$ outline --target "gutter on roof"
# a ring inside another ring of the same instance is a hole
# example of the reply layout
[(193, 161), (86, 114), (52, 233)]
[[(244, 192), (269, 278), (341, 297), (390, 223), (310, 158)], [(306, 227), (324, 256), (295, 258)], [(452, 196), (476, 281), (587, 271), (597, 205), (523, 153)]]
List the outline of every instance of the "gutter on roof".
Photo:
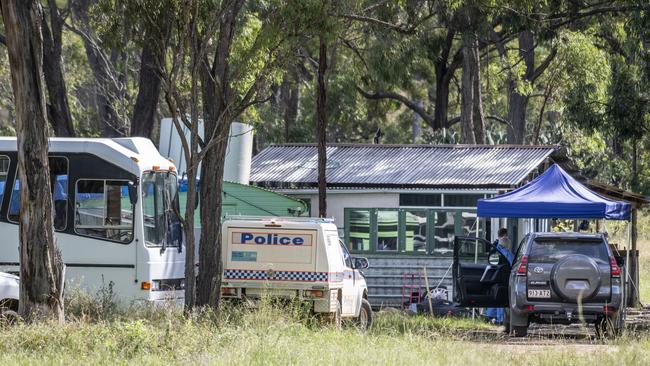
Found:
[[(339, 147), (362, 148), (446, 148), (469, 149), (481, 148), (500, 149), (550, 149), (557, 150), (561, 147), (558, 145), (527, 145), (505, 144), (498, 145), (480, 144), (381, 144), (359, 143), (328, 143), (327, 147)], [(278, 144), (272, 144), (267, 147), (317, 147), (317, 144), (313, 143), (282, 143)]]
[[(407, 185), (403, 184), (376, 184), (354, 183), (327, 183), (327, 188), (344, 188), (353, 189), (359, 188), (380, 189), (475, 189), (511, 189), (512, 185), (500, 184), (483, 184), (479, 185), (463, 184), (435, 184), (431, 185), (425, 184), (411, 184)], [(283, 183), (268, 181), (254, 181), (253, 183), (262, 187), (273, 190), (278, 189), (299, 189), (316, 188), (318, 187), (317, 183)]]

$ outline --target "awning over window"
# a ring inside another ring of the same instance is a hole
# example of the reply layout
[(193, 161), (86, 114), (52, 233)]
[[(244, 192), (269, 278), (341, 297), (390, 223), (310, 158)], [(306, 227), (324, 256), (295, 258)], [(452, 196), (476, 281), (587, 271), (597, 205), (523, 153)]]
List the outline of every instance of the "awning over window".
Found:
[(590, 190), (572, 177), (557, 165), (553, 165), (546, 172), (527, 184), (513, 191), (488, 199), (479, 199), (478, 204), (478, 217), (531, 218), (597, 219), (624, 220), (629, 220), (631, 207), (629, 203), (607, 199)]

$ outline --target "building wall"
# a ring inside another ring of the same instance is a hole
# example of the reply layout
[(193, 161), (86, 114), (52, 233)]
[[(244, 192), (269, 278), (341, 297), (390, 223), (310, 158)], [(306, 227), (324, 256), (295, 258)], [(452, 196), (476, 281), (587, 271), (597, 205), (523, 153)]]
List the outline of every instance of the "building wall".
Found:
[[(333, 218), (341, 236), (344, 230), (344, 208), (399, 208), (399, 193), (362, 193), (354, 192), (354, 193), (330, 191), (327, 194), (327, 216)], [(318, 217), (318, 194), (299, 194), (292, 197), (309, 200), (310, 205), (310, 216), (314, 217)]]

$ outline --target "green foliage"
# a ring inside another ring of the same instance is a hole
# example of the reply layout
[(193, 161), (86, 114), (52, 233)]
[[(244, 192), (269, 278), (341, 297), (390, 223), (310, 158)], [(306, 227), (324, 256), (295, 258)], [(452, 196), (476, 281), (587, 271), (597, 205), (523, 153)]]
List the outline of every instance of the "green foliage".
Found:
[[(368, 92), (388, 92), (398, 94), (420, 106), (429, 117), (435, 114), (436, 78), (441, 59), (446, 56), (448, 68), (460, 47), (463, 33), (472, 28), (481, 40), (481, 85), (485, 115), (504, 120), (508, 118), (508, 89), (512, 81), (519, 93), (528, 97), (526, 142), (563, 145), (588, 176), (649, 194), (650, 190), (649, 146), (650, 98), (646, 88), (650, 81), (650, 12), (646, 1), (590, 1), (470, 0), (418, 1), (266, 0), (245, 3), (236, 23), (229, 69), (231, 84), (239, 102), (260, 74), (265, 78), (254, 100), (259, 101), (245, 110), (238, 120), (256, 125), (258, 149), (275, 142), (315, 142), (315, 86), (319, 36), (325, 36), (329, 51), (327, 112), (330, 142), (372, 142), (377, 129), (381, 129), (383, 143), (454, 143), (459, 141), (459, 125), (436, 131), (410, 109), (394, 99), (368, 100), (357, 91), (357, 86)], [(171, 70), (171, 57), (190, 45), (177, 43), (184, 35), (182, 14), (187, 3), (176, 0), (101, 0), (93, 2), (88, 15), (91, 34), (114, 68), (119, 86), (119, 110), (122, 116), (131, 116), (137, 90), (140, 51), (149, 33), (160, 31), (161, 18), (171, 9), (174, 47), (167, 49), (167, 71)], [(81, 136), (99, 136), (97, 93), (100, 87), (92, 72), (81, 36), (63, 27), (63, 61), (71, 112), (76, 130)], [(13, 135), (13, 100), (6, 50), (0, 45), (0, 134)], [(526, 67), (519, 53), (517, 36), (521, 30), (531, 30), (535, 37), (535, 67), (553, 52), (558, 51), (546, 70), (533, 82), (525, 77)], [(220, 32), (210, 27), (224, 1), (198, 0), (198, 32)], [(450, 77), (447, 120), (460, 116), (460, 67)], [(486, 135), (489, 143), (507, 143), (507, 125), (488, 118)], [(299, 97), (296, 115), (285, 134), (286, 90), (288, 83)], [(190, 64), (186, 58), (177, 87), (183, 99), (189, 100)], [(640, 9), (598, 13), (595, 9), (634, 5)], [(507, 57), (502, 57), (494, 45), (495, 35), (502, 37)], [(214, 36), (207, 42), (207, 60), (211, 62), (216, 46)], [(477, 24), (465, 25), (461, 16), (472, 10)], [(74, 10), (65, 21), (74, 27), (79, 25)], [(161, 99), (159, 117), (168, 116), (167, 105)], [(454, 31), (448, 55), (444, 53), (450, 31)], [(592, 15), (569, 18), (593, 10)]]

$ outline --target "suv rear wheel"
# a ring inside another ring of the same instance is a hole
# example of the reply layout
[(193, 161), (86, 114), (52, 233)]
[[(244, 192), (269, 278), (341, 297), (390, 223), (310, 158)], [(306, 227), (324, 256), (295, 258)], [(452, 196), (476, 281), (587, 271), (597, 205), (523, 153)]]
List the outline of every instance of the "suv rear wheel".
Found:
[(528, 326), (511, 326), (511, 335), (515, 337), (525, 337), (527, 334)]

